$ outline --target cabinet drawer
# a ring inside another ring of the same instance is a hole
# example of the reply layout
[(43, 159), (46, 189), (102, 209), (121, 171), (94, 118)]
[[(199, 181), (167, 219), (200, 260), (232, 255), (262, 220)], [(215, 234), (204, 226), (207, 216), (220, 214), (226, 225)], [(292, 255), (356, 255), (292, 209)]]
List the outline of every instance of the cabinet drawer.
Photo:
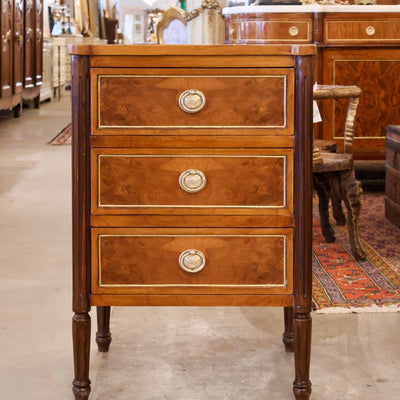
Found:
[(96, 87), (92, 92), (92, 134), (99, 135), (148, 135), (150, 130), (158, 130), (157, 134), (177, 135), (182, 134), (197, 134), (199, 129), (208, 130), (204, 134), (224, 135), (219, 129), (236, 130), (246, 128), (255, 131), (262, 129), (274, 130), (289, 135), (293, 134), (293, 106), (289, 100), (293, 95), (293, 69), (275, 69), (247, 70), (239, 76), (239, 70), (202, 70), (196, 71), (184, 69), (179, 75), (175, 70), (137, 70), (123, 69), (113, 70), (111, 74), (109, 69), (92, 69), (92, 84)]
[(235, 20), (229, 22), (228, 34), (228, 42), (232, 44), (248, 43), (311, 43), (312, 39), (312, 22), (310, 18), (309, 20), (291, 21), (289, 17), (287, 21), (268, 21), (264, 20), (234, 21)]
[(291, 214), (293, 210), (293, 151), (289, 149), (267, 149), (226, 151), (220, 150), (208, 151), (179, 149), (157, 150), (158, 154), (142, 154), (147, 150), (133, 149), (92, 149), (92, 213), (97, 214), (150, 214), (171, 213), (176, 214), (195, 213), (230, 214), (234, 209), (241, 214)]
[(246, 293), (251, 294), (292, 293), (292, 263), (293, 233), (292, 229), (224, 229), (153, 229), (123, 228), (100, 228), (92, 230), (92, 289), (95, 294), (135, 293), (140, 294), (173, 294), (206, 293), (223, 294)]
[(374, 42), (378, 41), (383, 42), (400, 42), (400, 19), (387, 21), (383, 20), (372, 20), (368, 21), (352, 20), (341, 21), (337, 20), (331, 21), (325, 21), (325, 42)]

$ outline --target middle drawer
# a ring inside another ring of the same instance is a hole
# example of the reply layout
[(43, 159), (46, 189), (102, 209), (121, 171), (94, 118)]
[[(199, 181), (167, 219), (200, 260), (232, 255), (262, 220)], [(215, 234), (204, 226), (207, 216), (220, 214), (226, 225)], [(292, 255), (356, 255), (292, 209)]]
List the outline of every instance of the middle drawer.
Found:
[(251, 149), (220, 150), (155, 149), (151, 150), (141, 149), (110, 149), (92, 149), (91, 159), (92, 167), (92, 214), (231, 214), (288, 215), (293, 213), (293, 149)]

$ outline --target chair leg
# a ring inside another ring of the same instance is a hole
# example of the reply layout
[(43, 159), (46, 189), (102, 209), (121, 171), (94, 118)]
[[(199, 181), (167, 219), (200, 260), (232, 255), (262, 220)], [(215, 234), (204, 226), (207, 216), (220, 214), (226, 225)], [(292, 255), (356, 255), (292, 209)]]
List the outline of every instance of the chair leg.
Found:
[(340, 183), (340, 179), (339, 175), (335, 173), (331, 176), (330, 181), (330, 193), (332, 208), (333, 216), (337, 223), (337, 225), (344, 226), (346, 223), (346, 218), (342, 208), (342, 202), (343, 198), (342, 189)]
[(344, 171), (340, 173), (341, 186), (344, 194), (344, 201), (348, 211), (348, 226), (349, 238), (351, 250), (356, 260), (366, 260), (366, 255), (361, 245), (359, 237), (358, 226), (358, 220), (361, 208), (360, 195), (362, 191), (360, 184), (355, 178), (354, 170)]
[(97, 321), (98, 329), (96, 335), (96, 342), (98, 346), (98, 350), (101, 352), (108, 352), (111, 341), (111, 334), (109, 328), (110, 320), (110, 316), (111, 306), (97, 306)]
[(284, 307), (284, 320), (285, 330), (283, 334), (283, 344), (284, 342), (286, 352), (294, 352), (294, 337), (293, 318), (294, 320), (293, 306), (289, 306), (291, 307)]
[(335, 239), (334, 231), (329, 222), (329, 208), (330, 188), (329, 181), (326, 175), (322, 173), (313, 173), (313, 184), (318, 196), (319, 200), (319, 210), (321, 227), (323, 235), (327, 243), (332, 243)]

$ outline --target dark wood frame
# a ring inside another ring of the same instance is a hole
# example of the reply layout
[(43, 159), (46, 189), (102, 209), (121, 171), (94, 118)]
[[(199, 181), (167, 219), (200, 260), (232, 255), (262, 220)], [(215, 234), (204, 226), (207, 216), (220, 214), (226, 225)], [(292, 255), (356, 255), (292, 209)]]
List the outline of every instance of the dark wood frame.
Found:
[[(72, 167), (73, 211), (73, 318), (72, 322), (75, 378), (73, 382), (73, 391), (76, 399), (87, 399), (91, 390), (89, 375), (90, 337), (91, 318), (89, 314), (91, 306), (90, 182), (90, 66), (101, 63), (103, 55), (106, 64), (116, 50), (122, 64), (127, 62), (137, 55), (171, 55), (182, 56), (192, 54), (199, 56), (213, 56), (221, 54), (228, 56), (249, 55), (259, 55), (260, 51), (266, 55), (286, 55), (294, 58), (295, 78), (295, 163), (294, 191), (295, 195), (294, 262), (294, 288), (290, 303), (280, 300), (278, 296), (258, 296), (257, 300), (244, 296), (192, 296), (194, 305), (284, 305), (285, 329), (283, 340), (287, 351), (294, 351), (295, 365), (295, 379), (293, 385), (293, 391), (297, 400), (307, 400), (311, 393), (311, 383), (309, 379), (309, 371), (311, 344), (311, 299), (312, 193), (312, 94), (315, 46), (289, 46), (272, 49), (255, 46), (159, 46), (155, 49), (144, 46), (124, 46), (119, 50), (105, 46), (78, 46), (72, 48), (72, 99), (73, 130)], [(111, 340), (109, 328), (110, 316), (110, 306), (115, 304), (118, 296), (109, 296), (96, 301), (98, 316), (98, 328), (96, 340), (100, 351), (108, 351)], [(158, 296), (136, 296), (136, 304), (177, 304), (177, 296), (165, 296), (163, 300)], [(221, 138), (220, 145), (225, 142)]]

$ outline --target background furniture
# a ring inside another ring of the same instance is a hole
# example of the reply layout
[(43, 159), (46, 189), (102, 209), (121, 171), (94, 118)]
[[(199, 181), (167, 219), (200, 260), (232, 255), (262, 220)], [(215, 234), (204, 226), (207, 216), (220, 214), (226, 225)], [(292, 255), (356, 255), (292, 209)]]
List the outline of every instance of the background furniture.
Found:
[(293, 390), (297, 399), (307, 400), (311, 392), (309, 373), (311, 329), (312, 125), (312, 83), (316, 48), (312, 46), (132, 46), (73, 46), (72, 114), (73, 118), (73, 334), (75, 373), (73, 388), (76, 399), (85, 400), (89, 394), (90, 306), (98, 306), (98, 332), (96, 340), (100, 351), (107, 351), (111, 340), (109, 328), (110, 306), (172, 305), (201, 306), (279, 306), (285, 309), (285, 326), (284, 341), (287, 351), (294, 351), (296, 373)]
[(53, 67), (52, 71), (53, 81), (52, 83), (54, 94), (60, 96), (62, 88), (70, 88), (71, 82), (71, 56), (69, 53), (68, 46), (74, 44), (103, 44), (107, 41), (93, 37), (86, 37), (74, 35), (68, 35), (66, 34), (53, 37)]
[(396, 225), (400, 227), (400, 125), (392, 125), (387, 127), (386, 146), (386, 170), (385, 211), (386, 217)]
[(42, 71), (43, 66), (42, 61), (43, 35), (43, 0), (24, 0), (24, 61), (23, 65), (24, 77), (24, 83), (22, 95), (23, 100), (33, 100), (35, 108), (39, 108), (40, 100), (40, 88), (43, 82)]
[(19, 116), (22, 110), (22, 100), (34, 100), (35, 106), (39, 108), (39, 101), (40, 87), (42, 83), (42, 35), (43, 13), (42, 0), (1, 0), (0, 5), (1, 9), (0, 26), (2, 45), (0, 55), (0, 109), (14, 109), (14, 116)]
[(43, 41), (43, 82), (40, 89), (40, 100), (42, 101), (53, 98), (53, 39), (49, 38), (44, 38)]
[(185, 17), (186, 13), (182, 9), (175, 7), (171, 7), (164, 13), (162, 19), (158, 22), (157, 27), (157, 39), (159, 44), (187, 44), (188, 42), (187, 21), (186, 23)]
[(1, 13), (0, 22), (1, 43), (0, 62), (0, 109), (14, 109), (14, 115), (19, 117), (22, 107), (21, 108), (23, 84), (23, 74), (24, 22), (24, 10), (22, 1), (16, 1), (0, 0)]
[[(385, 144), (386, 126), (390, 124), (400, 124), (399, 102), (400, 98), (400, 6), (370, 5), (366, 6), (354, 5), (332, 6), (301, 6), (276, 6), (234, 7), (224, 9), (226, 21), (226, 43), (315, 43), (318, 47), (318, 57), (317, 80), (319, 84), (333, 85), (356, 85), (362, 89), (363, 93), (359, 108), (359, 118), (355, 133), (353, 150), (355, 159), (385, 159)], [(345, 121), (347, 105), (345, 101), (338, 102), (330, 101), (319, 105), (323, 121), (321, 129), (317, 133), (317, 138), (336, 140), (339, 151), (343, 149), (342, 127)]]
[(319, 210), (322, 233), (328, 243), (335, 241), (334, 231), (329, 222), (329, 202), (330, 198), (332, 202), (333, 216), (339, 225), (344, 225), (346, 221), (342, 208), (342, 200), (347, 208), (348, 215), (347, 219), (350, 245), (353, 254), (356, 260), (365, 260), (366, 257), (361, 245), (358, 232), (358, 218), (360, 213), (361, 205), (359, 196), (361, 192), (361, 187), (359, 182), (355, 179), (352, 150), (355, 127), (361, 89), (355, 86), (322, 85), (318, 85), (314, 93), (314, 99), (320, 100), (325, 99), (332, 99), (336, 100), (350, 97), (344, 129), (344, 149), (343, 153), (327, 151), (320, 151), (320, 157), (322, 162), (318, 161), (313, 163), (313, 180), (315, 188), (319, 198)]

